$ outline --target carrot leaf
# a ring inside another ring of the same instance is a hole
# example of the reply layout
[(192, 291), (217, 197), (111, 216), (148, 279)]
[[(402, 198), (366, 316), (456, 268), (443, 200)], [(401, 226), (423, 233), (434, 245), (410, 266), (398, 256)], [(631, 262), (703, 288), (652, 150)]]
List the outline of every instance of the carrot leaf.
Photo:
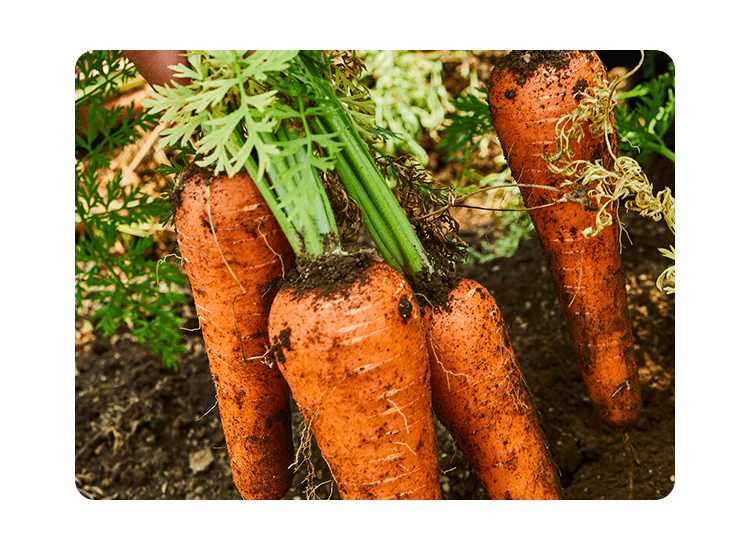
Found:
[[(615, 109), (616, 127), (621, 138), (619, 148), (621, 154), (631, 156), (641, 163), (650, 153), (656, 153), (674, 162), (676, 153), (665, 144), (666, 136), (673, 126), (675, 118), (674, 65), (670, 64), (668, 72), (657, 76), (638, 85), (631, 90), (619, 94), (618, 98), (620, 102)], [(633, 100), (631, 106), (624, 101), (629, 99)]]
[(199, 165), (213, 168), (215, 172), (232, 176), (244, 168), (252, 176), (297, 254), (320, 255), (336, 233), (335, 221), (318, 172), (332, 168), (332, 160), (320, 155), (318, 151), (335, 148), (331, 135), (317, 135), (305, 130), (307, 117), (315, 115), (315, 108), (305, 102), (306, 83), (297, 69), (297, 50), (257, 51), (248, 56), (246, 51), (211, 51), (188, 51), (187, 59), (191, 67), (178, 67), (178, 76), (191, 75), (194, 79), (189, 85), (158, 88), (156, 97), (145, 105), (173, 123), (173, 127), (163, 133), (162, 147), (166, 147), (189, 139), (197, 133), (196, 152), (200, 157)]
[(89, 322), (106, 338), (122, 327), (127, 327), (140, 343), (148, 343), (166, 367), (177, 368), (177, 354), (184, 351), (178, 304), (184, 302), (187, 282), (174, 263), (153, 259), (155, 233), (159, 231), (159, 221), (169, 217), (169, 206), (139, 183), (125, 182), (120, 169), (109, 176), (105, 175), (115, 154), (154, 129), (158, 123), (158, 117), (143, 110), (136, 113), (133, 108), (107, 108), (104, 104), (136, 77), (136, 69), (117, 50), (96, 50), (86, 52), (76, 61), (75, 178), (75, 306), (76, 318)]

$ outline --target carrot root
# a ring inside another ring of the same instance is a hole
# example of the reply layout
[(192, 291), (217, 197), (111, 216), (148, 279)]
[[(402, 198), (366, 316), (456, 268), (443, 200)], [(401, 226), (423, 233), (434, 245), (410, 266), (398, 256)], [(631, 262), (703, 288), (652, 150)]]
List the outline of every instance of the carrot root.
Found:
[(437, 416), (453, 436), (485, 487), (489, 496), (494, 499), (559, 499), (561, 492), (556, 468), (551, 459), (530, 393), (519, 367), (502, 317), (494, 299), (484, 287), (471, 280), (461, 279), (455, 283), (444, 308), (426, 307), (424, 316), (431, 367), (431, 381), (434, 408)]
[(439, 499), (441, 495), (438, 480), (437, 455), (431, 404), (428, 361), (423, 330), (417, 306), (410, 287), (398, 272), (386, 264), (376, 263), (368, 268), (353, 282), (331, 294), (307, 290), (298, 296), (293, 289), (282, 289), (274, 300), (269, 317), (269, 332), (279, 367), (291, 387), (293, 395), (312, 431), (337, 483), (342, 499)]
[[(597, 236), (585, 237), (583, 233), (588, 228), (597, 226), (597, 206), (588, 195), (588, 190), (577, 190), (579, 200), (560, 200), (573, 189), (563, 186), (564, 178), (550, 171), (546, 160), (559, 153), (556, 131), (557, 121), (574, 111), (578, 104), (578, 92), (595, 83), (596, 77), (605, 71), (595, 52), (549, 52), (531, 51), (511, 53), (494, 68), (488, 98), (495, 128), (513, 174), (522, 185), (520, 189), (545, 253), (589, 395), (598, 416), (606, 425), (621, 431), (629, 431), (639, 419), (641, 402), (624, 278), (621, 265), (619, 223), (615, 223), (603, 229)], [(606, 165), (611, 164), (605, 136), (594, 138), (589, 131), (589, 121), (581, 125), (581, 140), (569, 140), (567, 147), (571, 160), (600, 161)], [(617, 221), (616, 203), (605, 212)], [(614, 135), (610, 135), (610, 142), (615, 149)]]
[(231, 178), (221, 177), (212, 178), (209, 173), (192, 167), (182, 174), (175, 192), (175, 222), (179, 245), (193, 293), (216, 391), (217, 400), (235, 484), (244, 499), (279, 499), (290, 489), (292, 475), (289, 467), (293, 461), (289, 388), (277, 368), (270, 368), (263, 359), (268, 347), (267, 318), (273, 292), (271, 283), (290, 267), (293, 260), (290, 247), (250, 177), (244, 172)]

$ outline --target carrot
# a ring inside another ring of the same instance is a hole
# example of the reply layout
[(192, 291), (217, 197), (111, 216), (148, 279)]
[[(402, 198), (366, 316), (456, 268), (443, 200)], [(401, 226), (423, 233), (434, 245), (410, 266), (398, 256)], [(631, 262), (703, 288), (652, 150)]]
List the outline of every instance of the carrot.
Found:
[(293, 258), (289, 244), (249, 176), (243, 172), (231, 177), (213, 177), (210, 172), (191, 165), (180, 175), (173, 196), (178, 243), (193, 293), (216, 391), (219, 409), (235, 484), (244, 499), (280, 499), (291, 486), (291, 465), (294, 460), (288, 387), (277, 368), (269, 368), (262, 358), (268, 345), (267, 316), (273, 294), (271, 283), (291, 268)]
[[(429, 381), (429, 368), (424, 334), (417, 304), (409, 285), (397, 271), (384, 263), (376, 262), (351, 279), (333, 288), (304, 290), (292, 288), (282, 289), (273, 302), (269, 318), (269, 332), (278, 365), (333, 474), (343, 499), (441, 499)], [(343, 258), (337, 261), (345, 271), (354, 271)]]
[(477, 282), (466, 279), (455, 280), (445, 305), (425, 306), (424, 320), (429, 351), (434, 410), (438, 418), (452, 435), (482, 482), (489, 496), (494, 499), (560, 499), (561, 491), (556, 468), (551, 459), (530, 392), (518, 365), (503, 318), (492, 295)]
[[(547, 159), (560, 153), (555, 130), (558, 120), (577, 109), (581, 90), (594, 85), (597, 74), (604, 74), (604, 67), (594, 52), (569, 52), (514, 51), (499, 61), (492, 74), (488, 98), (494, 124), (511, 170), (520, 188), (545, 253), (591, 401), (599, 417), (608, 426), (626, 433), (634, 426), (640, 414), (641, 402), (624, 278), (621, 265), (619, 228), (615, 222), (594, 236), (584, 236), (584, 230), (596, 226), (599, 207), (597, 199), (589, 195), (589, 189), (572, 188), (567, 194), (560, 190), (565, 178), (549, 170)], [(593, 137), (589, 124), (585, 122), (581, 140), (569, 140), (570, 160), (601, 161), (605, 167), (611, 164), (605, 136)], [(617, 219), (616, 204), (605, 207), (605, 213)]]

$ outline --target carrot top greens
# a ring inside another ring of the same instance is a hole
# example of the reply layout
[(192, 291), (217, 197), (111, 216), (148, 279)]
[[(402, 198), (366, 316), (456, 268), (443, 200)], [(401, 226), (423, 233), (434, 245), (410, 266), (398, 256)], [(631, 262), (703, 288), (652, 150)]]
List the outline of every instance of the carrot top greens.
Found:
[(289, 51), (201, 51), (187, 51), (188, 66), (177, 66), (175, 76), (191, 79), (189, 86), (157, 87), (155, 98), (144, 103), (151, 113), (159, 113), (174, 125), (162, 133), (161, 147), (185, 145), (199, 133), (195, 148), (200, 164), (231, 176), (244, 168), (253, 178), (299, 258), (341, 253), (335, 218), (320, 173), (333, 171), (349, 197), (362, 209), (366, 226), (386, 261), (413, 279), (432, 272), (432, 265), (420, 242), (376, 165), (364, 139), (377, 133), (373, 120), (371, 99), (357, 77), (363, 67), (356, 57), (346, 52)]

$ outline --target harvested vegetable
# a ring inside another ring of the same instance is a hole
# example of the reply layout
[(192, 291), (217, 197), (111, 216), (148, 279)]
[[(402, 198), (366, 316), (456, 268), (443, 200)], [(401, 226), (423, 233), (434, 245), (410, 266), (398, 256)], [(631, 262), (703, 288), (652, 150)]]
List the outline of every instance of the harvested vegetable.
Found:
[(494, 124), (511, 170), (518, 183), (545, 253), (592, 403), (599, 417), (606, 425), (624, 432), (630, 431), (640, 416), (641, 401), (620, 251), (620, 229), (617, 220), (617, 200), (599, 204), (594, 183), (576, 186), (567, 184), (565, 175), (553, 170), (555, 161), (564, 160), (569, 164), (581, 161), (611, 168), (614, 160), (607, 150), (616, 148), (613, 133), (605, 135), (588, 120), (569, 133), (560, 132), (559, 123), (576, 110), (582, 93), (604, 76), (604, 68), (594, 51), (514, 51), (502, 59), (493, 70), (488, 98)]
[(437, 307), (427, 306), (424, 318), (431, 366), (431, 383), (435, 413), (452, 435), (482, 482), (489, 496), (494, 499), (560, 499), (561, 490), (556, 468), (552, 460), (539, 424), (531, 393), (519, 368), (505, 323), (494, 299), (486, 289), (474, 281), (459, 278), (455, 283), (444, 306)]
[(193, 165), (181, 174), (173, 194), (177, 239), (194, 298), (212, 375), (235, 484), (245, 499), (277, 499), (283, 497), (291, 485), (293, 456), (289, 388), (277, 368), (269, 368), (263, 357), (269, 344), (267, 333), (268, 313), (275, 290), (273, 282), (291, 269), (294, 259), (290, 246), (249, 175), (243, 172), (231, 177), (217, 176)]

